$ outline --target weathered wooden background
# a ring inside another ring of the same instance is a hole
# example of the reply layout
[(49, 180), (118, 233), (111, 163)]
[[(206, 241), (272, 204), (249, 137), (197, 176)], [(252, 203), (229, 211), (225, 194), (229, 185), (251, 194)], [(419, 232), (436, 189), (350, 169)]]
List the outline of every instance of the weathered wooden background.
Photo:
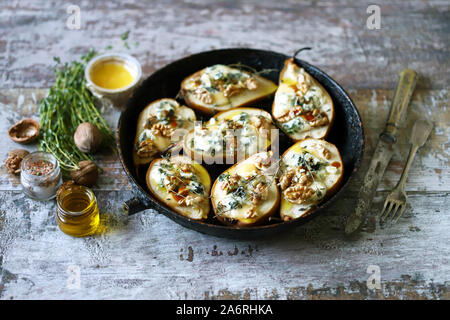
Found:
[[(95, 190), (101, 209), (101, 228), (95, 236), (80, 239), (66, 236), (56, 226), (54, 201), (42, 203), (30, 200), (21, 193), (19, 181), (0, 166), (0, 299), (219, 299), (226, 298), (259, 299), (347, 299), (450, 298), (449, 136), (448, 81), (450, 18), (448, 1), (376, 1), (381, 9), (381, 30), (369, 30), (366, 26), (368, 2), (347, 0), (331, 1), (139, 1), (110, 1), (0, 1), (0, 123), (0, 156), (3, 161), (11, 149), (19, 147), (6, 137), (7, 128), (25, 116), (37, 118), (37, 104), (53, 81), (53, 56), (60, 56), (63, 61), (75, 60), (92, 46), (99, 50), (109, 46), (132, 53), (142, 64), (146, 75), (172, 61), (193, 53), (215, 48), (246, 47), (268, 49), (290, 54), (299, 47), (311, 46), (315, 49), (302, 54), (302, 58), (326, 71), (348, 90), (362, 115), (367, 140), (364, 162), (357, 178), (334, 207), (304, 226), (271, 239), (252, 241), (229, 240), (203, 235), (182, 227), (151, 210), (126, 219), (121, 213), (122, 203), (132, 195), (118, 159), (111, 155), (100, 155), (98, 159), (105, 170)], [(368, 224), (357, 238), (346, 239), (343, 232), (346, 219), (352, 208), (375, 143), (386, 119), (398, 72), (407, 66), (419, 72), (420, 78), (398, 149), (378, 190)], [(388, 228), (380, 228), (375, 219), (387, 194), (399, 179), (408, 150), (407, 136), (416, 117), (426, 117), (434, 121), (435, 127), (428, 143), (420, 150), (407, 181), (408, 209), (399, 223)], [(68, 4), (77, 4), (81, 10), (81, 30), (69, 30), (66, 25)], [(381, 289), (368, 289), (368, 265), (380, 266)], [(113, 129), (116, 125), (119, 111), (108, 110), (104, 113)], [(80, 288), (71, 287), (71, 270), (80, 270)], [(129, 49), (124, 48), (119, 36), (128, 30)]]

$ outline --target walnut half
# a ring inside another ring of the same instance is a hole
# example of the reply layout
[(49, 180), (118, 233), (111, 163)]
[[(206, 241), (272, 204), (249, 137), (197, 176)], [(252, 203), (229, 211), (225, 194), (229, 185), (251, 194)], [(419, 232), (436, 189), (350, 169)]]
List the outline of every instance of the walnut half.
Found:
[(297, 117), (297, 116), (305, 113), (305, 110), (300, 106), (295, 106), (293, 109), (287, 112), (283, 115), (277, 119), (280, 123), (283, 123), (288, 122)]
[(328, 117), (326, 115), (322, 114), (323, 115), (319, 118), (314, 120), (309, 124), (313, 127), (319, 127), (327, 125), (329, 122)]
[(305, 95), (310, 88), (311, 82), (310, 76), (309, 75), (305, 73), (304, 69), (301, 69), (297, 79), (297, 88), (303, 96), (304, 95)]
[(313, 195), (314, 195), (315, 191), (311, 188), (310, 187), (298, 184), (298, 185), (293, 186), (288, 188), (284, 191), (285, 198), (290, 202), (299, 204), (302, 203)]
[(203, 88), (198, 88), (194, 91), (194, 95), (201, 101), (206, 104), (210, 104), (213, 103), (214, 99), (212, 95), (208, 91), (207, 89)]
[(247, 211), (246, 216), (247, 219), (256, 217), (257, 215), (257, 210), (253, 207), (252, 207)]
[(246, 80), (245, 84), (248, 90), (254, 90), (258, 88), (258, 85), (255, 79), (256, 78), (251, 77)]
[(255, 188), (254, 192), (252, 194), (252, 202), (255, 206), (256, 205), (261, 201), (265, 201), (263, 200), (267, 199), (269, 192), (268, 187), (266, 184), (262, 183), (258, 183)]
[(173, 135), (174, 131), (170, 126), (159, 123), (157, 123), (152, 126), (151, 130), (154, 135), (160, 135), (164, 137), (169, 137), (169, 138)]
[(331, 153), (327, 148), (323, 148), (322, 153), (326, 160), (327, 158), (327, 160), (331, 159), (332, 154)]
[(20, 174), (20, 171), (21, 163), (24, 157), (30, 153), (26, 150), (22, 149), (15, 149), (10, 152), (5, 162), (5, 166), (8, 172), (16, 175)]
[(229, 191), (227, 190), (233, 189), (236, 187), (239, 182), (239, 180), (242, 178), (238, 175), (236, 174), (232, 174), (228, 179), (229, 180), (224, 181), (221, 186), (222, 190)]
[(137, 148), (137, 153), (138, 157), (143, 158), (147, 158), (151, 157), (157, 153), (159, 151), (158, 150), (151, 139), (147, 139), (141, 142), (140, 142)]
[(282, 191), (286, 189), (290, 186), (292, 179), (295, 175), (296, 172), (295, 169), (290, 169), (292, 170), (289, 170), (282, 175), (279, 180), (279, 185)]
[(198, 205), (203, 201), (203, 198), (201, 196), (195, 195), (188, 195), (184, 198), (180, 199), (180, 200), (178, 203), (181, 205), (187, 206)]
[(226, 86), (226, 87), (223, 91), (223, 95), (226, 97), (230, 97), (243, 91), (244, 88), (238, 85), (232, 84), (230, 84)]

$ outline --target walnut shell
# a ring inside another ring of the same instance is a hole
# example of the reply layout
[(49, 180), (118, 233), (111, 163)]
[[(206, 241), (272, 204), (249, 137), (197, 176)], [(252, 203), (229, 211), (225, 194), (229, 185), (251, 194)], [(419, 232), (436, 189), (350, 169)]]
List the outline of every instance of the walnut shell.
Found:
[(24, 157), (28, 155), (30, 153), (26, 150), (22, 149), (14, 149), (9, 153), (7, 158), (5, 161), (5, 166), (8, 172), (16, 175), (20, 174), (21, 163)]
[(98, 150), (101, 144), (102, 140), (102, 134), (98, 128), (93, 124), (88, 122), (84, 122), (79, 125), (76, 130), (74, 134), (74, 141), (79, 150), (85, 153), (92, 153)]
[(70, 188), (70, 187), (78, 185), (73, 180), (69, 180), (67, 181), (66, 181), (62, 184), (60, 186), (57, 190), (56, 195), (57, 198), (59, 198), (61, 194), (66, 188)]
[(39, 126), (38, 122), (32, 119), (27, 118), (20, 121), (16, 123), (9, 129), (8, 134), (11, 139), (15, 142), (25, 144), (30, 143), (37, 139), (39, 135)]
[(97, 165), (92, 161), (88, 160), (86, 160), (78, 162), (79, 169), (75, 170), (72, 171), (70, 175), (73, 180), (78, 184), (90, 187), (95, 184), (98, 178), (99, 172)]

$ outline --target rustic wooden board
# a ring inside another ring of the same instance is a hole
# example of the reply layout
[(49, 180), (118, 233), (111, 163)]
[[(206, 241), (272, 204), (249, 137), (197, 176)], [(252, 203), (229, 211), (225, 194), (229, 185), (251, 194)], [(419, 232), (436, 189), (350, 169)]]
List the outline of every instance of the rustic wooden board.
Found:
[[(56, 224), (54, 203), (39, 204), (26, 198), (20, 193), (10, 191), (1, 193), (0, 202), (2, 232), (0, 239), (1, 253), (3, 258), (2, 299), (107, 298), (158, 299), (273, 298), (288, 299), (325, 298), (450, 298), (447, 284), (449, 271), (448, 250), (450, 224), (443, 209), (448, 201), (448, 193), (409, 194), (411, 208), (399, 224), (391, 228), (365, 231), (358, 240), (346, 240), (343, 236), (344, 217), (353, 201), (351, 194), (344, 198), (325, 214), (290, 233), (259, 241), (240, 241), (217, 238), (200, 234), (175, 224), (165, 217), (151, 210), (127, 219), (119, 213), (121, 202), (130, 196), (130, 192), (96, 191), (102, 210), (101, 226), (97, 235), (83, 239), (70, 237), (60, 232)], [(369, 276), (366, 272), (369, 265), (379, 265), (381, 272), (382, 290), (369, 290), (365, 282)], [(69, 277), (67, 269), (73, 265), (78, 266), (81, 276), (80, 289), (67, 288)], [(376, 201), (380, 202), (386, 192), (378, 193)]]
[[(129, 51), (141, 61), (146, 75), (172, 61), (192, 53), (222, 47), (244, 46), (274, 50), (289, 54), (299, 47), (309, 45), (315, 48), (302, 57), (326, 71), (348, 90), (362, 116), (366, 135), (366, 149), (362, 168), (341, 199), (321, 216), (287, 234), (256, 241), (229, 240), (204, 235), (184, 228), (152, 210), (127, 218), (121, 214), (122, 203), (133, 195), (117, 157), (112, 154), (101, 154), (96, 158), (105, 171), (95, 188), (101, 211), (101, 227), (95, 236), (80, 239), (66, 236), (56, 226), (54, 201), (42, 203), (23, 197), (18, 180), (0, 165), (0, 299), (197, 299), (411, 299), (430, 298), (449, 299), (449, 227), (449, 149), (448, 76), (449, 4), (444, 1), (379, 1), (382, 17), (380, 30), (369, 30), (365, 27), (368, 2), (268, 1), (212, 2), (199, 0), (182, 3), (175, 1), (158, 1), (151, 4), (135, 0), (124, 3), (117, 1), (81, 1), (82, 27), (79, 31), (66, 29), (66, 5), (50, 1), (0, 2), (0, 132), (4, 134), (14, 122), (24, 117), (37, 118), (37, 105), (52, 82), (52, 56), (60, 56), (65, 61), (77, 58), (91, 46), (101, 49), (111, 44), (121, 49), (120, 34), (130, 29)], [(346, 218), (352, 209), (373, 149), (387, 117), (398, 71), (407, 66), (417, 69), (421, 77), (395, 154), (378, 189), (368, 223), (358, 237), (350, 239), (344, 237), (343, 231)], [(409, 148), (407, 138), (415, 118), (425, 116), (434, 121), (435, 127), (427, 144), (420, 150), (407, 181), (408, 209), (399, 224), (381, 229), (375, 218), (388, 192), (398, 180)], [(370, 289), (366, 285), (368, 265), (380, 266), (382, 286), (380, 290)], [(0, 158), (3, 163), (9, 150), (19, 147), (8, 139), (0, 139)], [(79, 288), (70, 288), (68, 268), (79, 268), (81, 279)], [(120, 111), (109, 109), (102, 111), (111, 127), (115, 128)]]
[(70, 30), (66, 27), (67, 5), (52, 1), (32, 1), (4, 2), (0, 5), (3, 24), (0, 33), (0, 77), (3, 87), (48, 87), (52, 82), (53, 56), (59, 56), (65, 61), (76, 58), (92, 46), (100, 50), (110, 45), (117, 49), (123, 49), (120, 34), (131, 29), (129, 44), (133, 53), (144, 66), (144, 72), (149, 73), (176, 59), (189, 54), (215, 48), (247, 46), (278, 51), (288, 54), (303, 46), (311, 46), (315, 49), (301, 56), (324, 69), (347, 88), (392, 88), (397, 80), (391, 74), (407, 66), (418, 69), (425, 80), (418, 86), (424, 88), (446, 88), (447, 71), (442, 66), (448, 63), (448, 51), (449, 33), (448, 14), (449, 4), (445, 1), (416, 0), (410, 1), (378, 1), (381, 11), (381, 30), (370, 30), (366, 28), (367, 8), (372, 1), (259, 1), (232, 1), (214, 2), (203, 0), (196, 0), (183, 3), (179, 1), (154, 1), (150, 4), (144, 1), (80, 1), (81, 17), (81, 30)]

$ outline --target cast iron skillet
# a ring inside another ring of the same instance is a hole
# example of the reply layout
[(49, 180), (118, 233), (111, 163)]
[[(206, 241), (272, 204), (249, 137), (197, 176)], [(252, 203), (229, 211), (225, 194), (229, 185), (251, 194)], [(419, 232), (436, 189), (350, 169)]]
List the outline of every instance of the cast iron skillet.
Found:
[[(215, 219), (212, 210), (209, 219), (202, 223), (182, 216), (156, 200), (148, 191), (145, 181), (145, 174), (136, 174), (132, 159), (132, 151), (136, 129), (136, 125), (139, 113), (151, 102), (157, 99), (167, 97), (172, 98), (176, 97), (180, 89), (180, 83), (187, 76), (205, 67), (216, 64), (235, 64), (239, 63), (253, 68), (259, 71), (270, 70), (262, 75), (277, 83), (280, 72), (288, 56), (276, 52), (243, 48), (235, 48), (209, 51), (189, 56), (174, 62), (157, 71), (143, 81), (126, 104), (126, 109), (122, 112), (117, 129), (118, 139), (117, 145), (121, 162), (132, 186), (135, 197), (124, 204), (124, 212), (130, 215), (148, 208), (152, 208), (180, 224), (191, 229), (204, 233), (222, 237), (242, 239), (267, 237), (304, 223), (315, 216), (341, 195), (343, 190), (357, 171), (361, 163), (364, 145), (364, 135), (360, 116), (354, 104), (346, 92), (330, 77), (322, 71), (304, 61), (296, 59), (295, 62), (302, 67), (323, 85), (332, 97), (335, 108), (335, 120), (327, 140), (336, 145), (341, 154), (344, 165), (344, 173), (343, 182), (338, 192), (328, 200), (321, 204), (307, 217), (287, 222), (274, 219), (267, 225), (240, 229), (222, 225)], [(211, 176), (212, 181), (225, 170), (226, 166), (210, 165), (205, 165)], [(280, 156), (293, 142), (280, 131)], [(270, 112), (273, 98), (269, 98), (252, 106), (259, 107)], [(200, 114), (196, 114), (199, 119), (207, 119)]]

